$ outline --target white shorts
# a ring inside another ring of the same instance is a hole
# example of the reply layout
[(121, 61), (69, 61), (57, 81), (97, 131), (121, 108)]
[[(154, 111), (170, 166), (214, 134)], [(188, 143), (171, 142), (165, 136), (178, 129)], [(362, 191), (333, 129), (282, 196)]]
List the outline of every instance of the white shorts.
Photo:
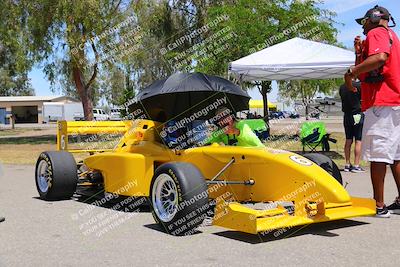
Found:
[(382, 162), (392, 164), (396, 161), (400, 160), (400, 106), (393, 107), (387, 106), (376, 106), (368, 109), (365, 113), (365, 119), (363, 127), (362, 142), (362, 149), (363, 159), (372, 162)]

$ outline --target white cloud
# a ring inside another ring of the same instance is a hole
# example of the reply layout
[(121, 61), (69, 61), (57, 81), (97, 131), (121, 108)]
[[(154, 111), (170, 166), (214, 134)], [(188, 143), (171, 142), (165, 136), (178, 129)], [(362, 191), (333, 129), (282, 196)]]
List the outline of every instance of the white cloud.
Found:
[(345, 0), (326, 0), (325, 2), (326, 8), (334, 11), (338, 13), (343, 13), (354, 9), (360, 7), (364, 6), (369, 4), (376, 3), (376, 0), (359, 0), (355, 1)]

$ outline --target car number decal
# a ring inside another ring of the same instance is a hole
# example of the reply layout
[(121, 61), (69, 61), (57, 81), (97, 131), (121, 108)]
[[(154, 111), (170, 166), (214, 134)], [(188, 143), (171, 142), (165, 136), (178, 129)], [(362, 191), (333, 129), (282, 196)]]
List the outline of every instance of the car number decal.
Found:
[(313, 163), (309, 160), (303, 157), (297, 155), (294, 155), (290, 156), (290, 159), (297, 163), (301, 165), (307, 166), (311, 166), (312, 164)]

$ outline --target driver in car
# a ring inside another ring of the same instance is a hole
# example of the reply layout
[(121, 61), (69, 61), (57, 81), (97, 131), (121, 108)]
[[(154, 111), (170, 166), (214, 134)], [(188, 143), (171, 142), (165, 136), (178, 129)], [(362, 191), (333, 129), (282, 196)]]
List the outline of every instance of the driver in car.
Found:
[(209, 143), (217, 143), (225, 145), (234, 145), (246, 147), (265, 147), (255, 133), (251, 129), (247, 124), (239, 122), (227, 107), (220, 107), (216, 112), (215, 118), (216, 124), (221, 128), (216, 131), (212, 132), (209, 138)]

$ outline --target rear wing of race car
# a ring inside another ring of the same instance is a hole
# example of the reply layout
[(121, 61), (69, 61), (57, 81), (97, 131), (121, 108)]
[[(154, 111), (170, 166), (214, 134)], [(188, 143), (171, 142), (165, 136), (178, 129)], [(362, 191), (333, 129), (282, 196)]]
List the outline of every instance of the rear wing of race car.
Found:
[(90, 135), (113, 134), (124, 134), (130, 129), (132, 125), (132, 121), (58, 121), (57, 136), (57, 150), (61, 150), (68, 151), (74, 153), (89, 152), (93, 152), (108, 151), (113, 149), (70, 149), (68, 140), (70, 136)]

